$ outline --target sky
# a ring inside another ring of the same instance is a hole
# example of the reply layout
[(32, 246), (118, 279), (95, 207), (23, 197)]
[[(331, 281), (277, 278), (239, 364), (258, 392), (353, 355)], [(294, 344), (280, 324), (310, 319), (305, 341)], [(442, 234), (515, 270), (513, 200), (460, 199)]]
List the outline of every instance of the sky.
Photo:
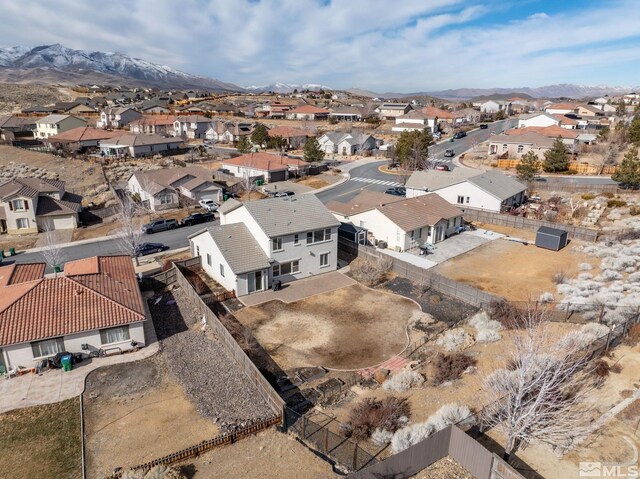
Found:
[(209, 76), (244, 86), (282, 82), (292, 84), (318, 83), (333, 88), (361, 88), (377, 92), (437, 91), (451, 88), (532, 87), (563, 83), (633, 86), (640, 85), (640, 9), (637, 0), (207, 0), (112, 0), (101, 2), (90, 0), (30, 0), (26, 2), (0, 0), (0, 46), (34, 46), (58, 43), (70, 48), (97, 51), (116, 51), (198, 75)]

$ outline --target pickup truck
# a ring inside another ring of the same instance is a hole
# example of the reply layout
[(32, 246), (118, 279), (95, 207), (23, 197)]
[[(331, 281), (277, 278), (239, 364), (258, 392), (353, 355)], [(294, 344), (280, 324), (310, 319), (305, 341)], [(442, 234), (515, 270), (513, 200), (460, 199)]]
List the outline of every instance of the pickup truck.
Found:
[(179, 223), (174, 219), (159, 220), (143, 225), (142, 229), (144, 233), (149, 234), (167, 230), (171, 230), (177, 228)]
[(216, 220), (215, 219), (215, 214), (211, 212), (205, 213), (194, 213), (188, 216), (182, 220), (182, 225), (190, 226), (212, 221)]

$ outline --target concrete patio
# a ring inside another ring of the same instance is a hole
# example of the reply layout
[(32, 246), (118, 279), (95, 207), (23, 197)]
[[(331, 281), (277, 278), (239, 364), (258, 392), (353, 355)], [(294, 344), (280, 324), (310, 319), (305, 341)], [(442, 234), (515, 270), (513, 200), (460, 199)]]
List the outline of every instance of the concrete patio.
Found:
[(90, 358), (77, 365), (69, 372), (64, 372), (60, 369), (50, 369), (40, 374), (28, 373), (24, 375), (0, 380), (0, 413), (16, 409), (58, 402), (78, 396), (84, 391), (86, 376), (92, 371), (101, 367), (144, 359), (153, 355), (160, 350), (152, 320), (150, 319), (144, 322), (145, 335), (147, 342), (145, 347), (136, 352), (101, 358)]
[(274, 300), (278, 300), (288, 303), (304, 299), (311, 296), (332, 291), (355, 284), (357, 282), (338, 271), (334, 271), (294, 281), (283, 285), (283, 289), (276, 291), (269, 290), (237, 298), (246, 306), (253, 306)]

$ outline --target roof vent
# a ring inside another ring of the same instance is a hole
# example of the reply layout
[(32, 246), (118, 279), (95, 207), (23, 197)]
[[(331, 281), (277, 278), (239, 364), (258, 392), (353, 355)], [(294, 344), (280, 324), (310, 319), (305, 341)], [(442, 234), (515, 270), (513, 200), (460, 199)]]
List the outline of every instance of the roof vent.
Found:
[(75, 291), (75, 295), (78, 296), (82, 295), (83, 293), (84, 292), (80, 289), (76, 289)]

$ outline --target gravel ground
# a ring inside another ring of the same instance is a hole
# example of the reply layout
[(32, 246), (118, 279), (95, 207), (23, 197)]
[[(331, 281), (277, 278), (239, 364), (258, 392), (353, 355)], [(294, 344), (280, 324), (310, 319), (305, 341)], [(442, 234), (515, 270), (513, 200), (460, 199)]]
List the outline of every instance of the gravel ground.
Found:
[(201, 320), (189, 305), (186, 295), (177, 287), (164, 293), (160, 302), (155, 305), (155, 298), (149, 302), (157, 333), (163, 349), (169, 371), (183, 387), (186, 394), (194, 404), (199, 413), (217, 423), (222, 432), (228, 432), (271, 417), (275, 414), (262, 399), (258, 392), (245, 378), (244, 374), (227, 352), (211, 333), (202, 331)]
[(415, 479), (472, 479), (475, 477), (472, 475), (458, 463), (453, 459), (449, 457), (446, 457), (436, 462), (413, 477)]

